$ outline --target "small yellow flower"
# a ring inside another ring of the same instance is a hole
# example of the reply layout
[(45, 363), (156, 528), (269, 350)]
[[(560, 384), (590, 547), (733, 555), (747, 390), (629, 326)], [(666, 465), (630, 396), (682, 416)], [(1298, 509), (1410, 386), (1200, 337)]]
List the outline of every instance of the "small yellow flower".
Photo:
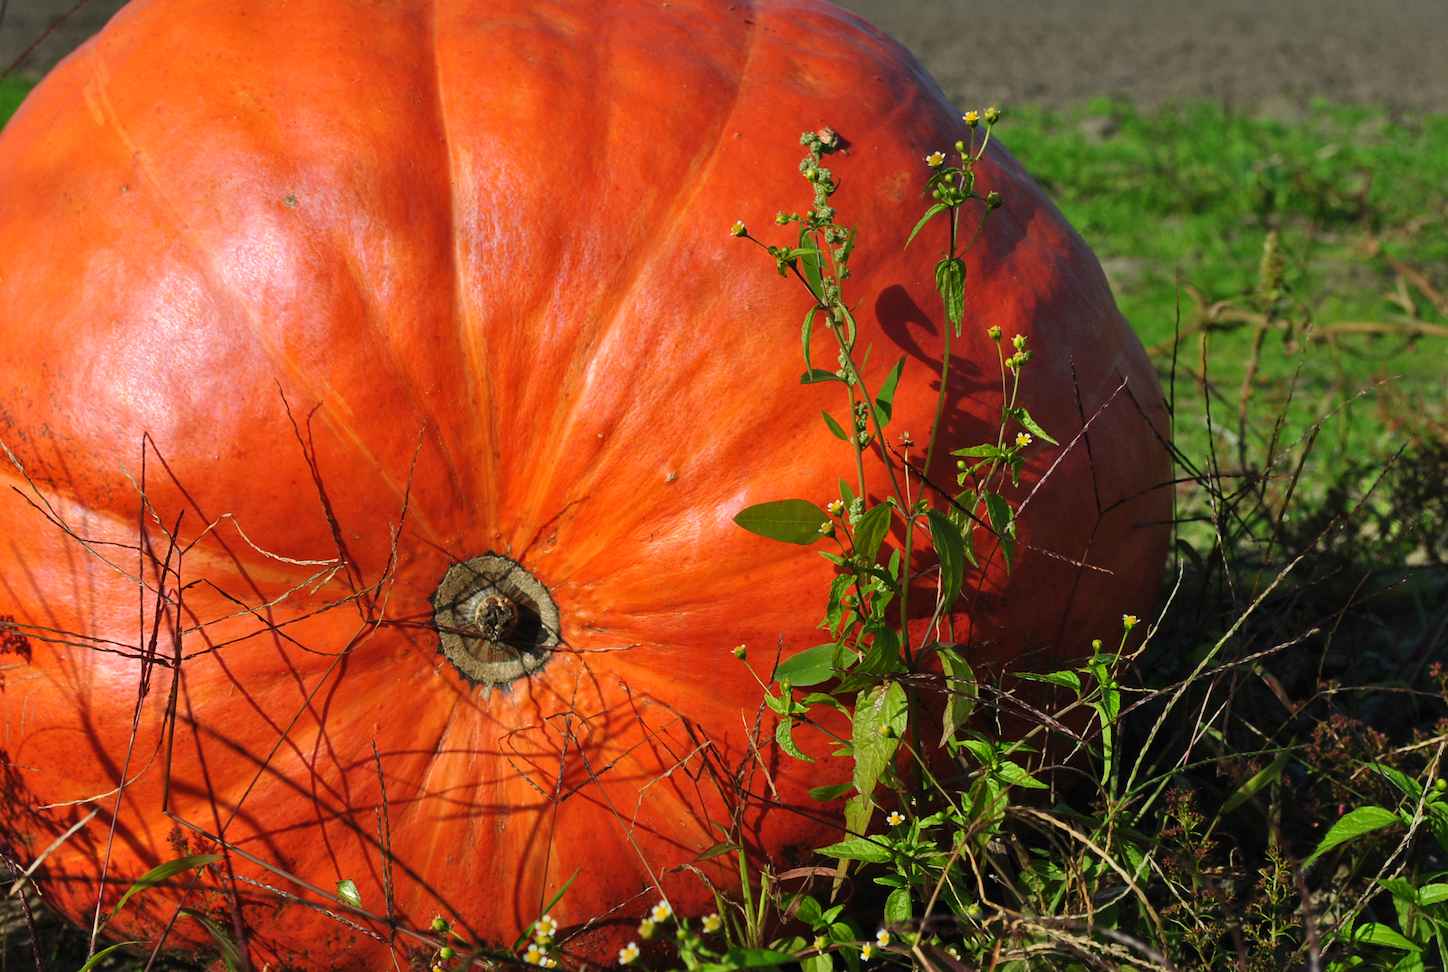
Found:
[(717, 912), (711, 912), (703, 917), (702, 922), (703, 931), (707, 934), (713, 934), (719, 931), (722, 927), (722, 920), (720, 916)]
[(734, 223), (730, 230), (731, 236), (738, 237), (744, 237), (747, 233), (747, 229), (743, 221), (739, 220)]
[(893, 827), (898, 826), (904, 822), (905, 816), (898, 811), (892, 811), (886, 818), (888, 825)]
[(1125, 630), (1129, 631), (1137, 625), (1140, 619), (1137, 616), (1130, 614), (1124, 614), (1122, 617), (1122, 623)]
[(842, 500), (837, 499), (832, 501), (827, 505), (827, 509), (830, 514), (834, 516), (840, 516), (843, 514), (845, 507)]
[(523, 957), (526, 964), (537, 966), (542, 966), (545, 956), (537, 944), (530, 944)]
[(940, 151), (935, 151), (925, 156), (925, 161), (928, 166), (932, 168), (937, 168), (942, 165), (945, 160), (945, 154)]
[(747, 656), (747, 646), (742, 643), (731, 649), (733, 656), (740, 660), (744, 660)]
[(833, 534), (834, 530), (834, 525), (827, 520), (820, 523), (817, 532), (823, 536), (829, 536)]
[(1033, 440), (1031, 434), (1024, 432), (1019, 432), (1015, 437), (1016, 447), (1023, 448), (1030, 445)]
[(655, 929), (655, 922), (647, 918), (642, 920), (638, 928), (638, 933), (640, 937), (646, 941), (652, 939)]
[(882, 928), (877, 931), (876, 938), (876, 943), (878, 947), (883, 948), (889, 945), (891, 940), (890, 934), (886, 929)]
[(640, 949), (637, 943), (631, 941), (626, 946), (619, 950), (618, 957), (619, 963), (625, 965), (630, 964), (636, 960), (640, 954)]
[(860, 956), (863, 961), (868, 961), (870, 960), (874, 950), (874, 945), (867, 943), (862, 945), (860, 951)]
[(540, 944), (548, 944), (556, 934), (558, 929), (557, 921), (546, 915), (534, 922), (534, 938)]
[(984, 118), (988, 125), (994, 125), (999, 119), (1001, 114), (1000, 109), (993, 105), (986, 108), (984, 112)]
[(994, 341), (999, 341), (1002, 334), (1002, 330), (997, 324), (996, 326), (992, 326), (987, 329), (987, 334), (990, 339)]
[(967, 126), (974, 128), (979, 124), (980, 118), (980, 112), (972, 110), (965, 113), (962, 117)]
[(1012, 342), (1013, 345), (1017, 351), (1024, 351), (1028, 340), (1024, 334), (1018, 334), (1013, 337)]
[(651, 909), (651, 917), (654, 922), (662, 922), (668, 920), (672, 915), (672, 910), (670, 904), (665, 900), (661, 900)]

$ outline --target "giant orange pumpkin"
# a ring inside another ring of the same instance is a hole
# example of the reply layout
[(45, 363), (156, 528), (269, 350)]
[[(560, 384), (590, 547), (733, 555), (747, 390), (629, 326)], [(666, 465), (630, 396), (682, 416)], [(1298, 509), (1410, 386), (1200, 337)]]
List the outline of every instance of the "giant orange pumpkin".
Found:
[[(904, 50), (854, 17), (815, 0), (600, 2), (593, 0), (137, 0), (35, 91), (0, 139), (0, 434), (11, 451), (0, 508), (0, 610), (24, 626), (30, 653), (3, 658), (3, 836), (28, 861), (83, 819), (37, 871), (53, 903), (79, 919), (154, 864), (225, 840), (227, 860), (214, 879), (239, 901), (253, 960), (302, 968), (384, 968), (394, 923), (421, 929), (440, 913), (480, 940), (508, 942), (572, 876), (554, 915), (564, 926), (630, 924), (662, 891), (684, 910), (706, 905), (703, 884), (681, 869), (734, 825), (753, 850), (785, 863), (836, 837), (833, 807), (810, 803), (807, 788), (849, 778), (821, 733), (798, 732), (814, 764), (785, 759), (756, 724), (760, 687), (729, 649), (743, 641), (761, 677), (775, 658), (811, 645), (832, 567), (810, 549), (765, 541), (731, 522), (744, 506), (784, 497), (827, 501), (851, 460), (818, 415), (844, 401), (838, 385), (800, 387), (799, 321), (808, 299), (727, 229), (805, 203), (798, 132), (830, 124), (850, 143), (833, 161), (841, 218), (861, 231), (850, 286), (874, 383), (902, 353), (907, 359), (893, 427), (923, 439), (934, 412), (944, 318), (931, 276), (940, 227), (901, 247), (922, 206), (923, 156), (965, 134), (960, 117)], [(955, 449), (991, 436), (1001, 399), (989, 323), (1032, 342), (1025, 404), (1064, 445), (1034, 449), (1018, 501), (1050, 473), (1025, 512), (1014, 573), (993, 566), (958, 607), (975, 660), (1067, 657), (1149, 607), (1163, 561), (1168, 504), (1160, 390), (1091, 253), (1003, 148), (980, 163), (979, 184), (1006, 199), (971, 252), (966, 331), (951, 370), (943, 444)], [(130, 903), (113, 930), (154, 937), (178, 903), (225, 916), (226, 901), (179, 884)], [(355, 882), (366, 912), (343, 925), (314, 907), (343, 880)], [(478, 632), (510, 600), (526, 652), (489, 645)], [(194, 941), (201, 927), (182, 918), (168, 941)]]

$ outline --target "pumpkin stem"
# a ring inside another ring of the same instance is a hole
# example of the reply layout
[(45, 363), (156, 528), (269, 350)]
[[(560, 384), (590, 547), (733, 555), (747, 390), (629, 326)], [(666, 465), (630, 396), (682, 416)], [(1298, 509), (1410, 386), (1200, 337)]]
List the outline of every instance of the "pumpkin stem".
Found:
[(549, 591), (535, 576), (509, 557), (488, 553), (450, 566), (433, 597), (440, 650), (468, 680), (488, 686), (505, 685), (542, 667), (559, 641), (559, 613)]

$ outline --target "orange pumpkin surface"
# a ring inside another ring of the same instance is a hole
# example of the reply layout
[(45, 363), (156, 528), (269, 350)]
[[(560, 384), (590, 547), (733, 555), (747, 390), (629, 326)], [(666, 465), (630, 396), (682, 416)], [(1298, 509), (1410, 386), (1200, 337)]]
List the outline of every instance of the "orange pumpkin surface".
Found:
[[(582, 953), (600, 955), (663, 892), (683, 911), (707, 906), (703, 884), (680, 869), (736, 823), (751, 849), (786, 863), (837, 837), (837, 806), (811, 803), (808, 788), (850, 778), (822, 732), (797, 731), (812, 765), (750, 743), (773, 658), (813, 645), (832, 567), (809, 548), (767, 542), (731, 522), (744, 506), (797, 495), (824, 504), (852, 461), (818, 416), (843, 404), (841, 385), (800, 386), (799, 321), (809, 301), (728, 227), (806, 204), (798, 132), (830, 124), (850, 145), (832, 160), (841, 219), (860, 230), (849, 293), (874, 385), (902, 353), (906, 361), (892, 428), (924, 439), (935, 410), (944, 318), (931, 274), (943, 226), (900, 246), (923, 205), (924, 155), (965, 136), (960, 116), (904, 50), (857, 19), (816, 0), (625, 2), (510, 0), (137, 0), (38, 87), (0, 138), (0, 434), (12, 453), (0, 506), (0, 610), (25, 626), (30, 652), (3, 658), (0, 834), (28, 862), (88, 815), (38, 871), (53, 903), (87, 922), (105, 869), (108, 904), (142, 871), (185, 850), (230, 848), (216, 880), (239, 899), (253, 961), (302, 968), (387, 968), (388, 915), (419, 929), (442, 913), (478, 939), (508, 943), (575, 874), (553, 916), (568, 927), (602, 916)], [(979, 186), (1006, 199), (970, 252), (965, 334), (951, 366), (942, 445), (953, 449), (991, 438), (1002, 401), (989, 323), (1031, 339), (1024, 404), (1063, 446), (1033, 448), (1016, 502), (1029, 494), (1017, 566), (972, 575), (954, 621), (977, 662), (1067, 658), (1153, 604), (1170, 514), (1160, 390), (1089, 249), (998, 144), (978, 166)], [(489, 583), (516, 594), (537, 647), (522, 671), (454, 625), (487, 616)], [(226, 902), (180, 884), (133, 900), (112, 930), (153, 937), (179, 902), (224, 917)], [(356, 882), (372, 938), (268, 887), (317, 903), (343, 879)], [(476, 683), (439, 650), (449, 636), (506, 680)], [(169, 941), (197, 942), (201, 927), (182, 919)], [(950, 482), (953, 459), (942, 454), (932, 476)]]

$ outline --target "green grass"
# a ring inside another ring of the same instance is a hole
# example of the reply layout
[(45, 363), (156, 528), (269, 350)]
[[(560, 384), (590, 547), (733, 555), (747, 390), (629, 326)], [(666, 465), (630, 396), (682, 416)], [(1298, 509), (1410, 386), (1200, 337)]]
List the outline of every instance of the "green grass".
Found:
[[(1411, 271), (1421, 271), (1439, 295), (1448, 287), (1448, 115), (1398, 119), (1381, 110), (1318, 104), (1292, 122), (1245, 117), (1205, 103), (1147, 112), (1119, 102), (1097, 101), (1067, 112), (1027, 108), (1010, 113), (1000, 135), (1048, 191), (1104, 262), (1120, 305), (1165, 372), (1170, 366), (1169, 347), (1178, 326), (1188, 333), (1202, 318), (1201, 307), (1228, 301), (1241, 310), (1259, 311), (1259, 265), (1269, 229), (1278, 231), (1286, 291), (1277, 305), (1282, 320), (1267, 333), (1252, 399), (1264, 414), (1277, 414), (1296, 375), (1293, 404), (1287, 412), (1289, 440), (1355, 392), (1387, 378), (1391, 383), (1376, 397), (1442, 408), (1445, 302), (1417, 286)], [(1209, 379), (1220, 393), (1213, 417), (1224, 425), (1217, 446), (1232, 445), (1241, 383), (1254, 340), (1251, 326), (1212, 328)], [(1327, 441), (1341, 453), (1379, 452), (1394, 443), (1376, 408), (1366, 401), (1329, 421)], [(1198, 337), (1190, 336), (1183, 343), (1178, 369), (1179, 439), (1191, 454), (1204, 455), (1207, 438), (1192, 373), (1199, 365)], [(1389, 325), (1381, 334), (1323, 338), (1340, 323)], [(1414, 322), (1439, 328), (1437, 336), (1424, 335)]]
[(0, 78), (0, 125), (4, 124), (16, 110), (33, 85), (28, 81), (12, 78)]

